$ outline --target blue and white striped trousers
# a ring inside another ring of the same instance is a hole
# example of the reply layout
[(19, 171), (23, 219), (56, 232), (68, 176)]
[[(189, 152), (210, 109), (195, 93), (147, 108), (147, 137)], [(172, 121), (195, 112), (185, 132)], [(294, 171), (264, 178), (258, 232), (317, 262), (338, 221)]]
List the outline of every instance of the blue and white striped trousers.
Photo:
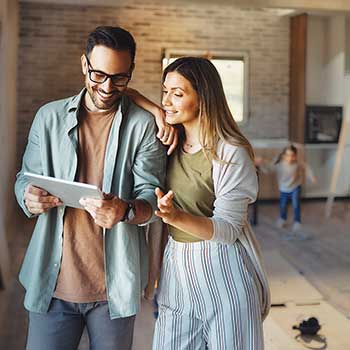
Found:
[(181, 243), (170, 239), (165, 250), (158, 294), (159, 314), (156, 324), (152, 350), (202, 350), (206, 349), (217, 350), (264, 350), (261, 314), (261, 286), (247, 252), (239, 241), (232, 245), (218, 243), (207, 241), (192, 243)]

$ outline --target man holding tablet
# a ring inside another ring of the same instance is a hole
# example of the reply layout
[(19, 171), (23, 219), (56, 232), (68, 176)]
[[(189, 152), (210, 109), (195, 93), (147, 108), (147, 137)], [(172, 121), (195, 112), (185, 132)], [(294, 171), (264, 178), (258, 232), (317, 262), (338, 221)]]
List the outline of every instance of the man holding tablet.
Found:
[[(76, 96), (49, 103), (39, 109), (31, 127), (21, 170), (18, 174), (15, 189), (18, 202), (28, 217), (39, 217), (20, 272), (20, 280), (26, 290), (24, 305), (29, 312), (27, 350), (77, 349), (85, 325), (88, 330), (91, 349), (105, 350), (110, 349), (131, 349), (135, 316), (139, 308), (141, 291), (147, 281), (147, 260), (146, 243), (141, 225), (153, 221), (156, 207), (155, 187), (164, 187), (166, 151), (156, 138), (156, 130), (153, 116), (137, 106), (124, 94), (134, 69), (135, 43), (130, 33), (118, 27), (97, 27), (88, 37), (86, 51), (81, 58), (82, 71), (85, 77), (85, 88)], [(31, 185), (24, 172), (95, 185), (105, 193), (104, 199), (88, 198), (79, 201), (86, 210), (69, 207), (43, 189)]]

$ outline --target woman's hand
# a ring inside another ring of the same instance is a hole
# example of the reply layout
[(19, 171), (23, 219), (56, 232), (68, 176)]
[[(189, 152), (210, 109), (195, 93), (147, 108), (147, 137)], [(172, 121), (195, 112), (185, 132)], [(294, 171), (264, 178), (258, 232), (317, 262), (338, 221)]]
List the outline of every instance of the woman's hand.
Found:
[(156, 211), (155, 214), (162, 219), (163, 222), (167, 224), (171, 224), (175, 221), (178, 216), (180, 212), (180, 210), (174, 207), (173, 202), (174, 194), (171, 190), (166, 194), (165, 194), (158, 188), (156, 188), (155, 193), (157, 197), (157, 203), (159, 210)]
[(155, 192), (157, 196), (157, 202), (159, 210), (154, 213), (161, 218), (163, 222), (192, 235), (201, 239), (208, 240), (212, 239), (214, 232), (214, 228), (211, 219), (205, 216), (199, 216), (187, 213), (184, 211), (175, 207), (173, 203), (174, 193), (170, 190), (166, 195), (158, 188), (156, 188)]
[(141, 94), (136, 90), (129, 87), (123, 92), (134, 101), (133, 102), (154, 115), (156, 124), (158, 128), (157, 136), (161, 141), (164, 145), (169, 146), (167, 154), (169, 155), (173, 152), (176, 147), (178, 143), (178, 132), (176, 128), (168, 124), (165, 119), (165, 113), (163, 109), (159, 106)]
[(158, 131), (157, 136), (161, 141), (164, 145), (169, 146), (167, 153), (169, 155), (173, 152), (176, 147), (178, 143), (178, 130), (174, 127), (173, 126), (168, 124), (165, 119), (165, 113), (163, 109), (159, 108), (158, 109), (156, 113), (154, 113), (155, 117), (155, 121), (158, 128)]

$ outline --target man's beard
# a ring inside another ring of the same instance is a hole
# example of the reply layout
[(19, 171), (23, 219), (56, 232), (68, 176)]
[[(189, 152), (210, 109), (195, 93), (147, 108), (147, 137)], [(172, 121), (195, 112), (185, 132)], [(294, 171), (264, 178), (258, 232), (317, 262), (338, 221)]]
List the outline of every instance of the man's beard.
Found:
[(117, 90), (113, 91), (113, 93), (109, 98), (104, 101), (101, 100), (101, 98), (97, 92), (98, 88), (87, 87), (87, 90), (92, 101), (95, 107), (100, 110), (108, 110), (116, 108), (119, 104), (120, 98), (121, 100), (122, 93)]

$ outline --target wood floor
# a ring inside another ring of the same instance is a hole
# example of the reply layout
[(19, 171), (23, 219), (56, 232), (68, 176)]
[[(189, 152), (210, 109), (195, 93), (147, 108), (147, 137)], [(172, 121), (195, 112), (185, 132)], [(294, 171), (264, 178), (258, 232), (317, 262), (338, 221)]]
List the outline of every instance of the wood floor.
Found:
[[(307, 235), (307, 239), (289, 239), (289, 229), (277, 229), (274, 225), (278, 212), (276, 203), (259, 203), (258, 225), (254, 229), (266, 259), (269, 274), (274, 277), (271, 281), (274, 291), (281, 290), (286, 292), (274, 292), (273, 300), (281, 302), (283, 306), (273, 307), (271, 317), (265, 322), (267, 350), (277, 349), (282, 350), (294, 349), (299, 350), (304, 348), (289, 340), (286, 334), (294, 337), (297, 333), (291, 330), (290, 324), (299, 322), (302, 316), (310, 316), (314, 313), (320, 314), (320, 323), (324, 325), (322, 335), (330, 340), (327, 346), (321, 349), (338, 350), (349, 350), (341, 347), (349, 337), (349, 324), (350, 314), (350, 201), (337, 201), (334, 206), (333, 215), (328, 221), (324, 217), (324, 201), (306, 201), (302, 206), (303, 232)], [(27, 323), (27, 315), (23, 307), (23, 290), (15, 278), (8, 286), (6, 290), (0, 292), (0, 350), (15, 350), (24, 348)], [(18, 270), (30, 237), (32, 224), (21, 216), (16, 223), (16, 231), (11, 235), (10, 246), (14, 275), (17, 275)], [(152, 305), (143, 303), (141, 312), (137, 319), (135, 331), (134, 350), (146, 350), (150, 348), (154, 320), (152, 311)], [(284, 265), (291, 271), (293, 278), (287, 279), (283, 273), (277, 275)], [(85, 335), (78, 350), (87, 350), (89, 345)], [(336, 334), (326, 325), (329, 321), (337, 322)], [(290, 303), (299, 303), (299, 310), (292, 307)], [(340, 344), (338, 348), (329, 346), (335, 342)], [(278, 258), (280, 262), (274, 263)], [(306, 306), (301, 304), (306, 302)]]

